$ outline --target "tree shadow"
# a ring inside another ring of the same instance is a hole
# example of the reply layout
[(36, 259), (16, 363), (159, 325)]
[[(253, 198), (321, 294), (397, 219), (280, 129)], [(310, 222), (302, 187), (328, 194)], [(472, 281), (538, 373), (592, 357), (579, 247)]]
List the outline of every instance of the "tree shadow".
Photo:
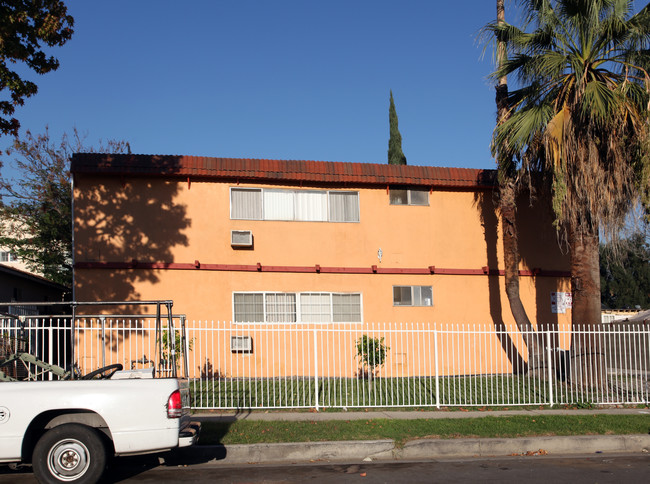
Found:
[[(560, 290), (557, 278), (569, 270), (569, 256), (567, 251), (563, 251), (557, 233), (553, 228), (553, 211), (548, 197), (534, 197), (529, 190), (523, 189), (517, 197), (516, 221), (518, 233), (520, 258), (522, 265), (532, 271), (534, 280), (535, 296), (535, 308), (527, 308), (531, 321), (535, 322), (538, 330), (553, 330), (559, 327), (558, 315), (551, 312), (551, 292)], [(503, 306), (500, 289), (497, 251), (499, 240), (498, 200), (496, 191), (485, 191), (476, 193), (475, 203), (479, 211), (484, 230), (486, 245), (488, 266), (490, 271), (489, 284), (490, 311), (494, 326), (500, 336), (501, 344), (512, 364), (514, 373), (525, 373), (527, 369), (526, 359), (515, 347), (503, 319)], [(552, 332), (551, 348), (558, 348), (557, 332)], [(505, 308), (510, 308), (506, 298)]]
[[(135, 176), (126, 177), (111, 173), (98, 174), (92, 168), (84, 172), (84, 165), (90, 162), (82, 154), (74, 156), (72, 164), (75, 182), (74, 199), (75, 275), (76, 301), (124, 301), (141, 299), (141, 294), (135, 289), (138, 283), (147, 282), (155, 285), (160, 279), (157, 269), (152, 269), (151, 263), (162, 269), (165, 264), (173, 262), (173, 247), (188, 245), (188, 238), (184, 231), (191, 226), (191, 220), (187, 216), (186, 206), (177, 204), (180, 181), (171, 177), (179, 162), (177, 157), (166, 157), (154, 158), (155, 167), (167, 178), (139, 178)], [(134, 306), (121, 309), (134, 314), (142, 313), (142, 308)], [(159, 299), (170, 298), (161, 294)]]
[(475, 203), (479, 211), (480, 219), (484, 229), (488, 271), (488, 287), (490, 314), (497, 336), (504, 352), (511, 363), (514, 374), (524, 374), (527, 370), (527, 359), (520, 354), (512, 338), (508, 333), (508, 329), (503, 320), (499, 270), (497, 246), (499, 239), (498, 229), (499, 223), (496, 208), (495, 192), (486, 190), (475, 193)]
[[(537, 329), (542, 330), (552, 330), (551, 348), (558, 348), (557, 331), (559, 324), (558, 314), (551, 311), (551, 292), (556, 292), (560, 290), (556, 277), (562, 273), (569, 272), (570, 263), (568, 250), (563, 250), (562, 244), (557, 231), (553, 227), (554, 218), (550, 200), (543, 196), (532, 198), (529, 193), (523, 193), (518, 197), (517, 210), (517, 220), (520, 256), (523, 265), (532, 269), (534, 274), (536, 305), (536, 313)], [(543, 247), (543, 252), (537, 249)]]

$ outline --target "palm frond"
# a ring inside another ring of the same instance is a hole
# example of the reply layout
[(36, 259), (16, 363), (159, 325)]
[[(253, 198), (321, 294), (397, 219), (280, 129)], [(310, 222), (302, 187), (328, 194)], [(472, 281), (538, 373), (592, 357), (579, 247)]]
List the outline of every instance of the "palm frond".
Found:
[[(508, 94), (509, 118), (497, 126), (493, 134), (493, 149), (508, 153), (528, 170), (539, 170), (553, 180), (553, 204), (558, 220), (577, 227), (583, 224), (612, 227), (619, 223), (630, 201), (650, 192), (650, 149), (650, 4), (633, 16), (633, 0), (520, 0), (525, 20), (521, 27), (506, 24), (494, 25), (492, 32), (506, 45), (508, 57), (492, 75), (493, 80), (503, 76), (515, 79), (516, 88)], [(650, 206), (650, 195), (644, 198)]]

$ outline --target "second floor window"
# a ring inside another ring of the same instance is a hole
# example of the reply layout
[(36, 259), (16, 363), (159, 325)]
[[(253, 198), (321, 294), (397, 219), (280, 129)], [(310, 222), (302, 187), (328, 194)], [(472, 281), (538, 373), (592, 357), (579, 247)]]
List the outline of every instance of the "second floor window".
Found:
[(296, 190), (256, 188), (231, 188), (231, 219), (258, 220), (353, 222), (359, 222), (359, 197), (357, 191), (338, 191)]
[(429, 204), (429, 200), (428, 196), (429, 194), (428, 190), (424, 189), (391, 188), (389, 189), (390, 205), (415, 205), (426, 206)]

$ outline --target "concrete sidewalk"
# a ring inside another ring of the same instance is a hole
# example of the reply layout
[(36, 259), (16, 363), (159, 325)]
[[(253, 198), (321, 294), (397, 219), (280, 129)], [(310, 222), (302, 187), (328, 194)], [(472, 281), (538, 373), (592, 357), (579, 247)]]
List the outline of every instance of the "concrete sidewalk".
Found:
[(393, 419), (397, 420), (428, 419), (479, 418), (492, 416), (496, 417), (518, 415), (586, 415), (597, 414), (630, 415), (646, 414), (650, 416), (650, 408), (600, 408), (596, 409), (573, 409), (505, 410), (468, 411), (460, 410), (404, 411), (382, 411), (384, 410), (325, 412), (301, 411), (288, 412), (284, 411), (252, 411), (248, 410), (236, 411), (208, 412), (196, 412), (192, 417), (201, 421), (224, 421), (247, 420), (272, 421), (337, 421), (371, 419)]
[[(199, 446), (181, 450), (183, 455), (197, 461), (219, 465), (229, 465), (251, 463), (262, 463), (349, 462), (368, 462), (373, 461), (506, 456), (570, 455), (608, 453), (648, 453), (650, 449), (650, 433), (638, 435), (605, 435), (475, 439), (471, 438), (445, 439), (414, 439), (401, 446), (390, 440), (235, 445)], [(591, 410), (511, 410), (489, 411), (379, 411), (331, 412), (248, 412), (196, 413), (193, 418), (202, 421), (220, 421), (231, 422), (237, 420), (290, 421), (325, 421), (363, 419), (424, 419), (479, 418), (491, 416), (528, 415), (582, 415), (605, 414), (628, 415), (647, 414), (650, 430), (650, 409), (604, 408)]]

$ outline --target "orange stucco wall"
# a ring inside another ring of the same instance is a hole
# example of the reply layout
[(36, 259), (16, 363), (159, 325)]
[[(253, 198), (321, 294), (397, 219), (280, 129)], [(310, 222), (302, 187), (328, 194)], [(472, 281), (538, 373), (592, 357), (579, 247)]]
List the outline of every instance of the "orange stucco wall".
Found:
[[(81, 176), (75, 176), (75, 263), (127, 263), (133, 260), (148, 263), (185, 264), (223, 264), (245, 266), (337, 267), (341, 268), (424, 269), (434, 265), (437, 269), (504, 269), (499, 222), (491, 191), (431, 191), (428, 206), (390, 206), (387, 188), (334, 187), (334, 189), (359, 191), (360, 223), (348, 223), (230, 220), (230, 187), (267, 187), (271, 185), (188, 180)], [(366, 322), (509, 325), (513, 323), (501, 275), (398, 274), (364, 273), (351, 274), (209, 270), (194, 268), (147, 269), (135, 268), (77, 268), (75, 272), (75, 296), (77, 301), (155, 299), (173, 299), (175, 313), (186, 314), (190, 328), (194, 321), (231, 321), (233, 317), (233, 292), (254, 291), (291, 292), (353, 292), (362, 294), (362, 319)], [(568, 271), (568, 256), (559, 249), (548, 209), (530, 207), (527, 198), (521, 200), (518, 216), (522, 270)], [(521, 298), (533, 324), (569, 326), (570, 314), (551, 313), (551, 291), (570, 291), (569, 278), (553, 276), (521, 276)], [(431, 285), (433, 290), (433, 307), (393, 306), (393, 285)], [(250, 250), (233, 249), (230, 244), (230, 230), (252, 230), (255, 246)], [(407, 373), (418, 364), (394, 347), (391, 364)], [(445, 373), (464, 373), (456, 364), (444, 369)], [(289, 371), (279, 363), (274, 373)], [(235, 359), (255, 361), (244, 355)], [(380, 248), (383, 254), (380, 262), (377, 253)]]
[[(230, 220), (230, 188), (234, 183), (155, 179), (79, 177), (75, 181), (75, 262), (128, 262), (134, 259), (143, 262), (187, 263), (280, 266), (308, 266), (402, 268), (444, 268), (461, 269), (503, 269), (500, 231), (490, 192), (452, 191), (431, 191), (428, 206), (393, 206), (385, 188), (363, 188), (359, 190), (360, 223), (301, 222)], [(512, 321), (503, 288), (503, 277), (482, 275), (342, 274), (242, 272), (191, 270), (159, 270), (137, 269), (76, 269), (75, 280), (76, 300), (174, 299), (176, 311), (187, 314), (188, 319), (232, 320), (232, 292), (237, 291), (299, 291), (362, 292), (364, 321), (486, 322), (497, 316), (508, 322)], [(569, 258), (559, 250), (548, 214), (528, 207), (527, 200), (522, 201), (519, 220), (522, 270), (540, 268), (545, 271), (567, 271)], [(532, 319), (550, 323), (568, 321), (568, 315), (550, 314), (550, 292), (569, 290), (568, 278), (522, 276), (521, 281), (522, 300)], [(434, 306), (425, 308), (392, 306), (392, 285), (432, 285)], [(232, 230), (251, 230), (254, 236), (253, 250), (235, 250), (229, 244)], [(376, 253), (381, 249), (384, 256), (380, 262)]]

